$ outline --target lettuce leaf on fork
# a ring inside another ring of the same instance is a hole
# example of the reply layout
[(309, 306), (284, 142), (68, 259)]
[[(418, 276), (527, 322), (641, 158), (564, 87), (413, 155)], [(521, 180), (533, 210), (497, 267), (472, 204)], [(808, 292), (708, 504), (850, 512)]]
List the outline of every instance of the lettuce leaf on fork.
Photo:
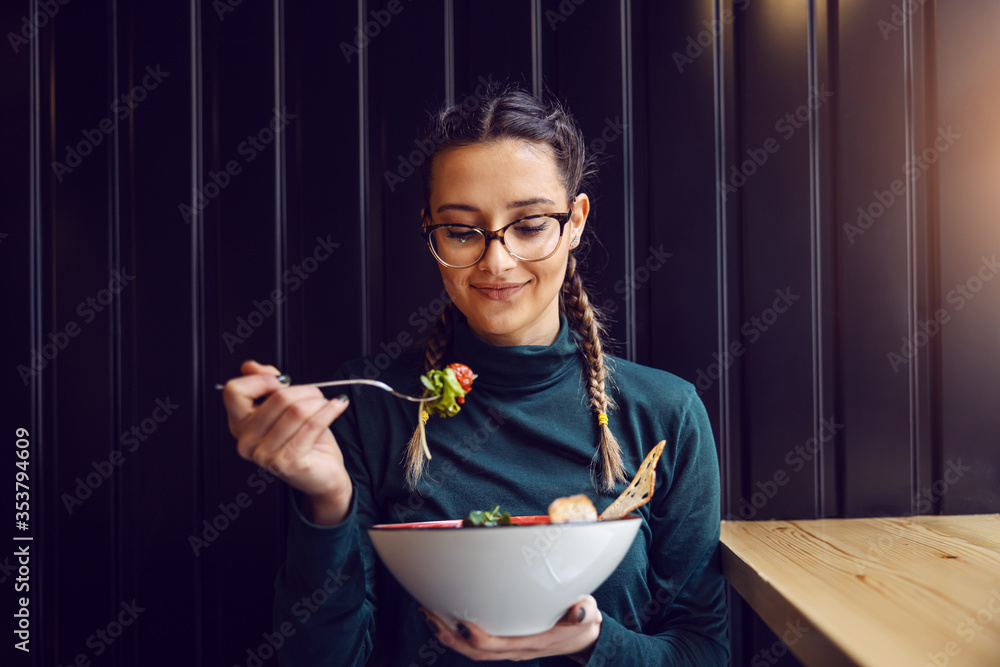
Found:
[(430, 415), (453, 416), (460, 411), (460, 403), (464, 402), (464, 398), (467, 393), (460, 382), (455, 372), (450, 366), (442, 370), (432, 370), (419, 378), (425, 388), (424, 396), (440, 395), (439, 399), (424, 404), (424, 408)]

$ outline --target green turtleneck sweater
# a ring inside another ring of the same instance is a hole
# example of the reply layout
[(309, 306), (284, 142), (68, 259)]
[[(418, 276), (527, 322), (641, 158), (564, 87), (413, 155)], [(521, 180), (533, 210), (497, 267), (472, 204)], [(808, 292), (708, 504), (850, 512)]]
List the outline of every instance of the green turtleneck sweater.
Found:
[[(494, 347), (476, 338), (460, 315), (445, 363), (465, 362), (478, 376), (458, 416), (429, 420), (426, 434), (433, 457), (417, 493), (405, 488), (404, 453), (418, 416), (413, 404), (371, 388), (352, 386), (350, 408), (332, 425), (355, 488), (348, 518), (336, 527), (320, 527), (307, 522), (293, 501), (286, 560), (276, 579), (275, 630), (284, 636), (279, 654), (283, 665), (298, 667), (345, 665), (448, 666), (474, 663), (439, 643), (425, 625), (414, 600), (379, 563), (365, 530), (373, 524), (460, 518), (473, 509), (496, 505), (513, 514), (539, 514), (557, 497), (587, 492), (600, 513), (618, 494), (597, 494), (589, 467), (600, 435), (595, 415), (589, 410), (576, 338), (563, 318), (559, 335), (551, 346)], [(660, 439), (667, 443), (658, 465), (655, 491), (651, 502), (638, 510), (644, 521), (632, 546), (615, 572), (593, 594), (603, 615), (601, 633), (588, 665), (726, 665), (728, 660), (724, 590), (718, 555), (720, 520), (719, 473), (715, 446), (706, 412), (692, 385), (666, 372), (609, 357), (618, 408), (609, 414), (609, 426), (620, 442), (629, 476)], [(387, 354), (346, 363), (339, 377), (376, 377), (404, 393), (421, 393), (422, 354), (414, 350), (389, 363)], [(561, 655), (524, 664), (575, 665)]]

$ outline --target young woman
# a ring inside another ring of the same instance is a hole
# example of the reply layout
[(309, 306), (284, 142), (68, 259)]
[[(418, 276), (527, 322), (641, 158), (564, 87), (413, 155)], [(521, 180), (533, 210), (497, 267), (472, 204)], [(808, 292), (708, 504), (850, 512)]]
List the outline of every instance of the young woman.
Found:
[[(716, 449), (705, 410), (691, 385), (668, 373), (605, 355), (599, 314), (585, 292), (576, 256), (583, 240), (591, 204), (584, 189), (593, 167), (577, 125), (555, 101), (541, 101), (516, 87), (495, 88), (474, 110), (451, 107), (435, 115), (426, 134), (437, 146), (427, 165), (422, 230), (453, 304), (443, 312), (424, 348), (402, 356), (377, 378), (406, 393), (420, 394), (419, 374), (457, 361), (469, 365), (478, 376), (458, 415), (431, 419), (425, 428), (432, 461), (410, 442), (418, 418), (412, 404), (370, 388), (353, 386), (349, 396), (327, 400), (314, 388), (280, 385), (277, 368), (248, 361), (224, 393), (231, 428), (242, 456), (276, 472), (295, 492), (286, 561), (276, 580), (275, 624), (287, 637), (279, 653), (284, 665), (460, 665), (475, 661), (516, 660), (534, 664), (723, 665), (728, 663), (723, 580), (718, 565), (720, 502)], [(547, 632), (527, 637), (493, 637), (469, 622), (452, 631), (421, 608), (379, 564), (364, 529), (373, 524), (457, 518), (488, 503), (515, 514), (539, 514), (554, 498), (588, 491), (599, 511), (612, 502), (652, 446), (666, 439), (653, 499), (639, 510), (644, 526), (614, 575)], [(338, 377), (363, 377), (364, 359), (345, 364)]]

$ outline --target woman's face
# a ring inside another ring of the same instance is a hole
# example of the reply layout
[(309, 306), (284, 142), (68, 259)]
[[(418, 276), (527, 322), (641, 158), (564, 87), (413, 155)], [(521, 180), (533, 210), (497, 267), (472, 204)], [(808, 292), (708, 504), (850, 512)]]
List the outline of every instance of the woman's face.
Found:
[[(435, 155), (431, 176), (430, 214), (424, 224), (468, 224), (495, 231), (516, 220), (533, 214), (565, 212), (569, 210), (569, 200), (550, 148), (544, 145), (514, 140), (501, 141), (446, 149)], [(571, 220), (566, 224), (554, 255), (542, 261), (528, 262), (515, 259), (498, 240), (490, 242), (482, 259), (474, 266), (458, 269), (439, 265), (444, 285), (455, 305), (466, 317), (472, 330), (484, 341), (499, 346), (552, 344), (559, 330), (559, 293), (564, 280), (570, 242), (581, 235), (589, 212), (589, 201), (585, 193), (576, 197)]]

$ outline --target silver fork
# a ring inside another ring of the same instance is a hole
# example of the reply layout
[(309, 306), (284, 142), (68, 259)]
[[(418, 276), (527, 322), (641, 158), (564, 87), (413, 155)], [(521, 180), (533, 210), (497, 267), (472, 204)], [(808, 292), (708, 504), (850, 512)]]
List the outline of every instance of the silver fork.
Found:
[[(398, 392), (388, 385), (380, 381), (365, 379), (349, 379), (351, 380), (329, 381), (296, 385), (295, 386), (327, 387), (334, 386), (359, 385), (366, 385), (376, 387), (388, 392), (393, 395), (408, 401), (420, 403), (433, 401), (439, 399), (439, 395), (424, 397), (416, 397)], [(291, 378), (285, 374), (278, 376), (278, 381), (287, 386), (291, 386)], [(223, 390), (225, 385), (217, 383), (216, 390)]]

